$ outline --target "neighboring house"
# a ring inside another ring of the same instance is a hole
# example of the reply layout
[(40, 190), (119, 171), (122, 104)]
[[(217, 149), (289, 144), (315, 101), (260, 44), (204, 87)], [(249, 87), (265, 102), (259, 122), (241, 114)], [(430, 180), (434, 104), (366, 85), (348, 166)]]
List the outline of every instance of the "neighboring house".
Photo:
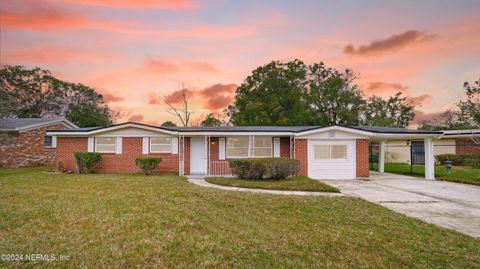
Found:
[(12, 168), (34, 166), (50, 165), (54, 164), (56, 141), (56, 136), (45, 135), (47, 130), (55, 130), (76, 128), (76, 125), (63, 118), (10, 118), (8, 119), (0, 119), (0, 167), (7, 167)]
[[(436, 140), (434, 140), (434, 151), (435, 155), (446, 154), (463, 154), (480, 153), (480, 129), (476, 129), (472, 130), (443, 130), (443, 136)], [(420, 164), (424, 164), (424, 142), (421, 140), (396, 140), (386, 142), (386, 154), (387, 162), (406, 163)]]
[[(393, 128), (369, 127), (346, 127), (334, 126), (326, 127), (310, 126), (306, 127), (272, 126), (208, 127), (162, 127), (129, 122), (100, 128), (62, 130), (48, 131), (48, 135), (57, 136), (57, 161), (62, 162), (66, 170), (76, 170), (73, 152), (100, 152), (103, 156), (101, 161), (93, 171), (111, 173), (136, 172), (135, 159), (141, 156), (161, 157), (162, 161), (155, 172), (177, 172), (181, 175), (197, 174), (204, 175), (230, 175), (228, 160), (235, 158), (272, 157), (298, 158), (301, 164), (299, 174), (318, 179), (350, 179), (369, 176), (369, 141), (383, 141), (405, 139), (421, 139), (425, 141), (427, 165), (426, 178), (433, 179), (433, 163), (432, 140), (441, 136), (442, 132), (435, 132)], [(380, 172), (384, 164), (380, 162)]]

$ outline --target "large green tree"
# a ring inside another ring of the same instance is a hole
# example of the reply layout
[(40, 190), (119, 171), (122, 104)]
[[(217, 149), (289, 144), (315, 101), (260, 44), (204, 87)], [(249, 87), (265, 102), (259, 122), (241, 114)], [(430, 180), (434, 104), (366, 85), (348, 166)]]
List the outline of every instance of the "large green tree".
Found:
[(360, 116), (365, 103), (361, 92), (355, 82), (357, 75), (348, 69), (341, 73), (335, 69), (326, 67), (323, 63), (316, 63), (308, 67), (307, 95), (308, 106), (310, 110), (311, 123), (317, 125), (358, 125), (360, 122)]
[(402, 97), (402, 93), (399, 92), (385, 100), (377, 96), (372, 96), (367, 100), (365, 108), (362, 113), (363, 117), (363, 124), (370, 126), (397, 127), (407, 127), (415, 115), (414, 111), (415, 105), (407, 101), (407, 97)]
[(466, 99), (459, 102), (459, 108), (461, 112), (465, 116), (472, 121), (473, 124), (480, 125), (480, 78), (472, 84), (465, 82), (464, 84)]
[(216, 127), (224, 125), (222, 121), (218, 119), (211, 113), (209, 113), (201, 123), (200, 125), (203, 126), (212, 127)]
[(311, 124), (310, 110), (306, 101), (306, 75), (307, 67), (302, 61), (297, 60), (285, 63), (277, 61), (273, 61), (267, 65), (259, 67), (253, 71), (237, 89), (235, 102), (227, 108), (231, 123), (235, 125), (306, 125)]
[(406, 98), (398, 94), (385, 100), (375, 96), (367, 100), (364, 97), (356, 82), (358, 75), (350, 70), (341, 72), (333, 68), (326, 67), (322, 62), (307, 65), (298, 59), (287, 63), (275, 61), (255, 69), (237, 89), (235, 102), (227, 108), (227, 114), (234, 125), (370, 125), (403, 127), (407, 126), (413, 117), (413, 111), (414, 105), (406, 103)]
[(104, 102), (103, 96), (95, 91), (94, 89), (79, 83), (71, 83), (54, 78), (49, 71), (38, 68), (28, 69), (22, 66), (4, 66), (0, 71), (0, 100), (2, 104), (0, 107), (0, 115), (2, 118), (11, 117), (29, 117), (34, 118), (63, 116), (71, 121), (81, 127), (88, 127), (101, 126), (111, 124), (114, 114)]

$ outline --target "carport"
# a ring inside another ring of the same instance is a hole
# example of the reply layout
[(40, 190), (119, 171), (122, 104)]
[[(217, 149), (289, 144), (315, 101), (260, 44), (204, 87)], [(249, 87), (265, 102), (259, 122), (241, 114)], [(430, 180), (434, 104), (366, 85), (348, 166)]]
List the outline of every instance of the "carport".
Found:
[(423, 140), (425, 161), (425, 179), (430, 180), (435, 180), (435, 167), (434, 148), (433, 144), (434, 140), (441, 138), (444, 132), (416, 130), (399, 128), (377, 127), (371, 127), (363, 126), (354, 128), (373, 133), (370, 137), (370, 142), (379, 142), (379, 157), (378, 170), (380, 173), (384, 173), (385, 167), (385, 146), (387, 141), (406, 140), (410, 141), (414, 140), (416, 141)]

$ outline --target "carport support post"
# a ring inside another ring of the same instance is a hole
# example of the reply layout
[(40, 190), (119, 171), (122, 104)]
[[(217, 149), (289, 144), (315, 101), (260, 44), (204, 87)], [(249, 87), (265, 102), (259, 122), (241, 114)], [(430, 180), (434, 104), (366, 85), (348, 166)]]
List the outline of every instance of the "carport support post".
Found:
[(428, 180), (435, 180), (435, 171), (434, 154), (433, 139), (431, 138), (426, 138), (424, 139), (425, 163), (425, 179)]
[(384, 172), (385, 160), (385, 141), (380, 141), (379, 148), (380, 149), (378, 161), (379, 161), (378, 170), (378, 172), (382, 173)]

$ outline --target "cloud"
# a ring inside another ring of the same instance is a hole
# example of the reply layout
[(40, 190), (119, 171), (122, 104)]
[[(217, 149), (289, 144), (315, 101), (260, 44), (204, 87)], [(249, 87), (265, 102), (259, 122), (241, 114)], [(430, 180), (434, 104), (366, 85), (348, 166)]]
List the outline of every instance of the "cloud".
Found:
[[(205, 88), (200, 90), (190, 89), (187, 90), (189, 95), (191, 96), (191, 102), (203, 104), (203, 107), (212, 111), (215, 112), (220, 109), (224, 108), (230, 104), (235, 100), (235, 91), (238, 86), (235, 84), (223, 84), (217, 83)], [(167, 101), (173, 104), (179, 104), (183, 102), (183, 98), (181, 90), (176, 90), (165, 97)], [(148, 104), (155, 104), (155, 105), (163, 103), (163, 99), (159, 98), (155, 93), (151, 93), (148, 97)]]
[(148, 56), (147, 59), (147, 67), (152, 71), (156, 73), (168, 73), (175, 72), (178, 70), (178, 66), (174, 63), (170, 61), (161, 58), (157, 58)]
[(11, 5), (7, 2), (4, 10), (0, 14), (0, 21), (2, 21), (2, 27), (7, 28), (13, 28), (29, 30), (38, 30), (49, 31), (61, 28), (66, 28), (81, 27), (86, 25), (86, 20), (76, 14), (55, 8), (53, 6), (35, 1), (25, 1), (24, 5), (22, 5), (20, 9), (18, 6)]
[(162, 100), (155, 95), (155, 93), (150, 93), (148, 97), (148, 104), (157, 105), (158, 105), (163, 103), (163, 100)]
[[(201, 24), (180, 29), (165, 29), (165, 27), (151, 27), (153, 24), (145, 24), (140, 20), (106, 20), (94, 16), (95, 12), (84, 13), (72, 12), (56, 5), (50, 5), (43, 2), (28, 0), (23, 1), (7, 1), (0, 14), (0, 20), (2, 23), (2, 29), (17, 29), (42, 32), (50, 32), (68, 29), (89, 29), (105, 31), (125, 35), (152, 36), (162, 37), (212, 39), (219, 40), (223, 39), (240, 38), (252, 35), (257, 32), (263, 25), (251, 24), (243, 25), (224, 26)], [(178, 7), (178, 9), (189, 6), (188, 3), (195, 3), (187, 0), (179, 1), (152, 1), (144, 0), (137, 2), (132, 0), (130, 4), (126, 0), (118, 1), (111, 0), (105, 2), (98, 0), (88, 0), (87, 4), (100, 6), (125, 7), (147, 7), (150, 5), (157, 8)], [(84, 1), (78, 0), (57, 0), (72, 3), (81, 3)]]
[[(183, 102), (184, 98), (182, 90), (177, 90), (166, 96), (165, 99), (166, 101), (172, 104), (178, 104)], [(187, 89), (186, 94), (191, 97), (191, 96), (195, 95), (195, 90), (193, 90)]]
[(406, 100), (408, 103), (416, 105), (422, 105), (428, 103), (430, 103), (432, 100), (432, 96), (428, 94), (422, 94), (424, 95), (408, 97)]
[(21, 61), (25, 61), (39, 63), (63, 63), (71, 61), (93, 62), (104, 61), (114, 58), (112, 55), (102, 55), (94, 53), (89, 53), (71, 49), (67, 49), (51, 47), (44, 47), (42, 48), (32, 48), (17, 50), (13, 49), (7, 56), (10, 60), (16, 62)]
[(105, 7), (112, 8), (132, 8), (136, 9), (151, 8), (171, 10), (175, 10), (190, 9), (198, 7), (200, 5), (196, 1), (188, 0), (176, 0), (172, 1), (168, 0), (134, 0), (136, 1), (128, 0), (57, 0), (55, 1), (69, 4), (73, 4), (95, 6)]
[(206, 72), (211, 73), (215, 73), (219, 71), (215, 68), (215, 67), (210, 64), (206, 62), (185, 62), (184, 65), (188, 68), (194, 71)]
[(128, 119), (129, 122), (142, 122), (144, 120), (144, 116), (140, 114), (135, 114), (131, 115)]
[(125, 100), (125, 98), (111, 94), (112, 93), (102, 93), (102, 95), (104, 99), (105, 103), (118, 102)]
[(239, 87), (235, 84), (215, 84), (197, 92), (206, 100), (205, 104), (205, 108), (212, 110), (218, 110), (224, 108), (230, 104), (235, 100), (235, 90)]
[(200, 61), (179, 61), (169, 60), (161, 57), (157, 57), (147, 56), (146, 63), (145, 62), (146, 68), (155, 73), (160, 73), (164, 74), (167, 73), (193, 71), (198, 72), (213, 73), (217, 73), (218, 71), (214, 66), (206, 62)]
[(368, 82), (366, 85), (366, 91), (370, 94), (379, 94), (390, 93), (394, 93), (399, 91), (406, 92), (408, 91), (408, 87), (399, 83), (391, 83), (379, 81), (375, 82)]
[(425, 41), (430, 40), (436, 37), (436, 36), (432, 34), (428, 34), (424, 32), (411, 30), (400, 34), (393, 35), (385, 39), (381, 40), (374, 41), (369, 44), (361, 45), (357, 48), (350, 44), (344, 47), (343, 51), (345, 54), (356, 55), (370, 55), (382, 53), (389, 52), (400, 49), (414, 43), (417, 43)]
[(415, 126), (419, 124), (424, 121), (429, 121), (441, 115), (443, 113), (441, 112), (437, 112), (427, 113), (420, 110), (414, 110), (415, 116), (411, 123), (409, 124)]

